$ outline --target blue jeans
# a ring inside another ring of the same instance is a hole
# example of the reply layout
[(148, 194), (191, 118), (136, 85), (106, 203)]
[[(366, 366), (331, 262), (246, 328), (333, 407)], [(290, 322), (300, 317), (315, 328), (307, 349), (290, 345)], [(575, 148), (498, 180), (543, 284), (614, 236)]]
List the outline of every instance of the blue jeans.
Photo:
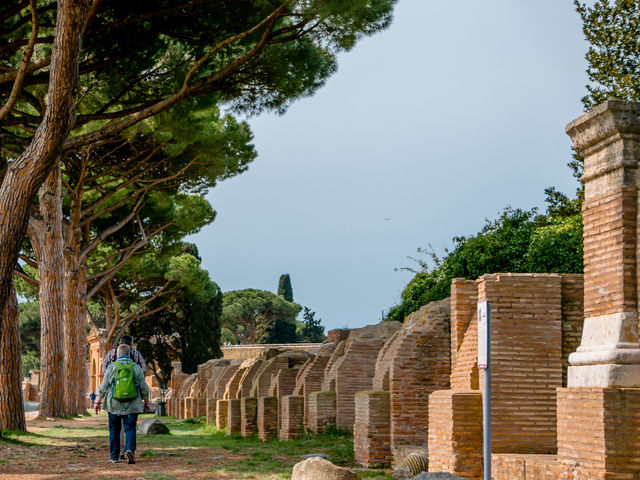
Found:
[(125, 450), (135, 452), (136, 448), (136, 429), (138, 413), (133, 413), (126, 415), (120, 415), (108, 413), (109, 425), (110, 458), (113, 460), (118, 460), (120, 452), (120, 431), (123, 426), (126, 438), (125, 443)]

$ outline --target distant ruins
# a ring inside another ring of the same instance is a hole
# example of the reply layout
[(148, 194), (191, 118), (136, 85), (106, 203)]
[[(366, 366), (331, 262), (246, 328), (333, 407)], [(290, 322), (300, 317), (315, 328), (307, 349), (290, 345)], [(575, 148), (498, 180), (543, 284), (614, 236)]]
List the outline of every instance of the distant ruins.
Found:
[(639, 263), (638, 186), (640, 182), (640, 103), (609, 101), (569, 124), (566, 130), (585, 161), (584, 242), (585, 275), (489, 273), (476, 280), (453, 279), (450, 298), (427, 305), (407, 317), (404, 323), (386, 322), (357, 329), (330, 331), (328, 341), (320, 345), (247, 347), (201, 365), (195, 375), (185, 375), (175, 363), (169, 394), (169, 413), (183, 418), (200, 415), (227, 432), (286, 440), (300, 437), (306, 431), (321, 432), (329, 427), (353, 431), (356, 461), (366, 466), (392, 465), (414, 450), (428, 455), (430, 472), (445, 471), (471, 479), (482, 479), (482, 438), (483, 372), (477, 369), (477, 301), (489, 300), (492, 306), (492, 477), (497, 480), (630, 480), (640, 478), (640, 344), (638, 334)]

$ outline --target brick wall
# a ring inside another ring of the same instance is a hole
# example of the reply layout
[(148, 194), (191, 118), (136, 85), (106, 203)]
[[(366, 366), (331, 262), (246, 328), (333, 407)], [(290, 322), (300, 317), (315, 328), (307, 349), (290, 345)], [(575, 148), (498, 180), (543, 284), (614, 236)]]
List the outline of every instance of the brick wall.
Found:
[(451, 285), (451, 295), (450, 299), (451, 305), (451, 356), (452, 370), (456, 362), (457, 354), (463, 343), (464, 337), (469, 326), (476, 315), (477, 309), (477, 287), (475, 281), (462, 278), (453, 278)]
[(267, 350), (276, 349), (283, 351), (287, 350), (306, 351), (310, 351), (322, 345), (318, 343), (308, 343), (306, 344), (270, 344), (248, 345), (231, 346), (222, 348), (223, 358), (228, 359), (240, 360), (255, 359), (263, 355)]
[(296, 395), (287, 395), (280, 398), (279, 401), (281, 404), (280, 440), (287, 440), (302, 438), (304, 432), (303, 427), (304, 397)]
[(245, 362), (246, 368), (240, 381), (238, 388), (236, 397), (238, 398), (249, 397), (254, 378), (264, 360), (261, 356), (259, 358), (249, 363)]
[(235, 434), (239, 434), (241, 431), (241, 400), (233, 398), (228, 400), (227, 408), (228, 412), (227, 419), (227, 435)]
[(482, 476), (482, 397), (479, 391), (447, 390), (433, 392), (429, 398), (429, 432), (428, 436), (429, 472), (448, 472), (472, 480), (480, 480)]
[(558, 390), (558, 456), (560, 463), (588, 472), (595, 477), (600, 476), (607, 479), (636, 479), (640, 471), (640, 458), (637, 453), (640, 442), (640, 389), (582, 387), (580, 388), (562, 388)]
[(278, 399), (275, 397), (260, 397), (258, 400), (258, 414), (257, 418), (258, 430), (258, 435), (260, 440), (265, 441), (278, 437)]
[(219, 399), (216, 403), (216, 428), (220, 430), (226, 429), (228, 420), (228, 406), (229, 400), (223, 400)]
[(637, 204), (637, 188), (634, 181), (632, 185), (620, 186), (613, 191), (609, 190), (605, 194), (586, 197), (583, 204), (584, 245), (585, 279), (585, 317), (589, 317), (614, 313), (637, 310), (637, 277), (636, 254), (637, 235), (636, 228)]
[(562, 274), (562, 360), (563, 378), (562, 385), (567, 386), (567, 370), (569, 365), (568, 358), (570, 354), (576, 351), (579, 346), (581, 341), (584, 319), (584, 284), (583, 275), (579, 274)]
[[(561, 276), (552, 274), (486, 274), (478, 280), (478, 297), (480, 301), (487, 299), (491, 302), (492, 311), (492, 451), (496, 453), (550, 453), (556, 450), (556, 389), (562, 385), (562, 332), (561, 309)], [(482, 390), (483, 376), (481, 371), (480, 380)]]
[(353, 431), (355, 418), (355, 396), (357, 392), (371, 389), (378, 353), (385, 343), (402, 325), (398, 322), (382, 322), (378, 324), (352, 330), (344, 346), (344, 355), (334, 360), (333, 356), (328, 365), (323, 384), (323, 391), (336, 390), (336, 423), (339, 428)]
[(236, 399), (242, 378), (247, 369), (241, 365), (233, 374), (226, 384), (223, 396), (224, 399)]
[(354, 455), (354, 460), (367, 468), (390, 464), (392, 459), (391, 441), (390, 396), (389, 391), (361, 391), (356, 394), (355, 399)]
[(206, 424), (216, 424), (216, 413), (217, 399), (211, 398), (206, 398)]
[(250, 436), (257, 432), (257, 415), (258, 399), (249, 397), (245, 397), (241, 399), (241, 434), (244, 438)]
[[(357, 461), (364, 464), (381, 464), (391, 462), (391, 454), (395, 449), (408, 445), (426, 445), (428, 436), (428, 395), (434, 391), (449, 388), (450, 366), (450, 301), (446, 299), (423, 307), (406, 318), (402, 328), (394, 333), (381, 349), (378, 355), (373, 383), (373, 391), (386, 393), (389, 410), (386, 414), (389, 423), (385, 426), (369, 424), (371, 415), (367, 402), (380, 402), (375, 395), (360, 399), (362, 409), (359, 413), (356, 401), (355, 442), (356, 451), (373, 453), (375, 457), (368, 459), (361, 454)], [(376, 431), (380, 432), (380, 439), (376, 438)]]
[(320, 433), (324, 431), (327, 426), (336, 425), (336, 393), (333, 391), (322, 391), (318, 392), (314, 392), (309, 395), (309, 406), (308, 419), (306, 425), (310, 430), (316, 433)]
[(317, 351), (313, 352), (314, 357), (310, 358), (300, 370), (296, 378), (296, 384), (293, 393), (304, 397), (304, 422), (306, 423), (308, 418), (309, 398), (310, 394), (321, 390), (325, 374), (326, 367), (337, 345), (336, 343), (329, 342), (321, 346)]

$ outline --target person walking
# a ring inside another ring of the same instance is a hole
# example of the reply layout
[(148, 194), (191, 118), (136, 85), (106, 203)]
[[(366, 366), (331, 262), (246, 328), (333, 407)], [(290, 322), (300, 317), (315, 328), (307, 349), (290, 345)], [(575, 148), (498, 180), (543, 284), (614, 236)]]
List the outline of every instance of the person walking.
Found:
[[(119, 343), (127, 345), (130, 347), (131, 351), (130, 355), (131, 359), (141, 367), (143, 375), (146, 374), (147, 367), (144, 359), (142, 355), (137, 350), (133, 348), (133, 338), (129, 335), (122, 335)], [(116, 360), (116, 350), (115, 348), (108, 351), (102, 361), (102, 374), (104, 375), (109, 365)]]
[[(145, 375), (147, 369), (145, 361), (142, 355), (137, 350), (133, 348), (133, 338), (129, 335), (122, 335), (120, 339), (120, 344), (128, 345), (131, 349), (130, 356), (133, 361), (139, 365), (142, 370), (143, 375)], [(109, 350), (102, 360), (102, 375), (104, 376), (109, 365), (116, 361), (117, 354), (116, 353), (116, 348)], [(122, 449), (119, 456), (121, 460), (125, 458), (125, 449), (124, 451), (125, 439), (124, 430), (121, 430), (120, 439), (120, 444)]]
[(125, 458), (129, 464), (135, 464), (136, 436), (137, 415), (149, 407), (148, 400), (149, 389), (146, 383), (140, 366), (131, 359), (131, 348), (125, 344), (118, 345), (116, 360), (107, 367), (102, 384), (100, 385), (94, 407), (97, 415), (100, 411), (103, 399), (104, 399), (104, 407), (108, 414), (110, 454), (110, 463), (118, 463), (121, 445), (120, 434), (123, 428), (125, 435)]

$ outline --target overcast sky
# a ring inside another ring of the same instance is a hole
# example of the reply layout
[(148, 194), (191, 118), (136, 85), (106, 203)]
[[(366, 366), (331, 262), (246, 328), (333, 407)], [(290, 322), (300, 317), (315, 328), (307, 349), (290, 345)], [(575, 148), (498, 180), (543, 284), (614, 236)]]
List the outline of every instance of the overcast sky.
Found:
[(439, 254), (452, 245), (452, 236), (475, 234), (487, 218), (494, 219), (505, 206), (545, 209), (543, 188), (553, 185), (572, 195), (578, 186), (566, 164), (570, 159), (570, 141), (564, 132), (565, 125), (582, 113), (580, 98), (585, 94), (585, 44), (578, 15), (570, 0), (506, 0), (439, 2), (424, 0), (399, 0), (391, 28), (359, 43), (355, 49), (340, 56), (338, 71), (314, 97), (297, 101), (284, 116), (266, 114), (249, 120), (259, 155), (245, 174), (221, 183), (207, 196), (218, 213), (216, 221), (194, 237), (206, 268), (224, 291), (248, 288), (276, 291), (280, 273), (290, 273), (295, 301), (316, 311), (326, 329), (361, 326), (379, 322), (382, 311), (399, 302), (401, 291), (413, 275), (393, 269), (413, 264), (406, 257), (416, 255), (416, 248), (430, 243)]

